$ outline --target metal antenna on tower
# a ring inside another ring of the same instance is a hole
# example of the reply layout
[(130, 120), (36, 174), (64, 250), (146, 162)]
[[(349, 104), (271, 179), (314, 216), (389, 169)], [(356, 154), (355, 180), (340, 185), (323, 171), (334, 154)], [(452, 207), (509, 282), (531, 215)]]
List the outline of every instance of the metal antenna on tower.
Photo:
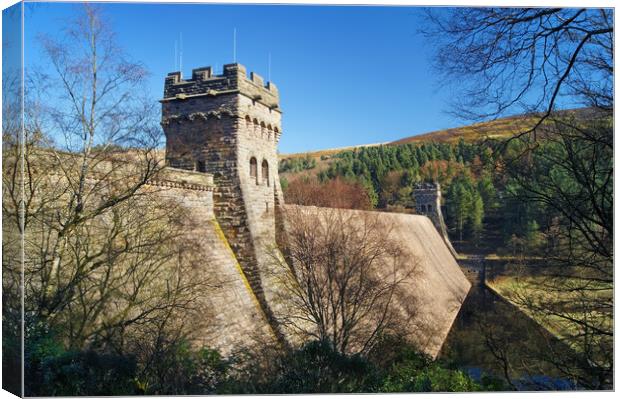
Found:
[(174, 71), (178, 71), (178, 42), (179, 41), (175, 40), (174, 45)]
[(233, 30), (233, 62), (236, 63), (236, 26)]

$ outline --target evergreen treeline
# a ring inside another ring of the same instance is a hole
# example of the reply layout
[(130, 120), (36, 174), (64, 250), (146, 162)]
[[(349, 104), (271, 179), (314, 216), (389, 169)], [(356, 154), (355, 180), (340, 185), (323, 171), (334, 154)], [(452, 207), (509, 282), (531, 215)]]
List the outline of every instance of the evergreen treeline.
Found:
[(279, 165), (279, 172), (300, 172), (304, 170), (312, 169), (316, 167), (316, 160), (306, 153), (306, 156), (302, 158), (288, 158), (281, 161)]
[[(317, 175), (319, 181), (324, 183), (339, 177), (349, 181), (358, 183), (366, 189), (373, 207), (404, 212), (410, 211), (415, 205), (412, 194), (415, 184), (421, 182), (437, 182), (441, 184), (444, 198), (444, 215), (453, 239), (461, 241), (465, 240), (479, 246), (483, 232), (492, 230), (498, 233), (495, 241), (488, 244), (497, 246), (512, 247), (536, 241), (541, 223), (537, 218), (540, 214), (533, 205), (519, 202), (514, 195), (514, 185), (503, 171), (506, 151), (500, 151), (500, 142), (492, 140), (468, 142), (462, 139), (456, 143), (427, 143), (390, 146), (364, 147), (343, 151), (332, 156), (332, 160), (327, 169), (320, 171)], [(283, 160), (280, 171), (299, 171), (315, 166), (307, 154), (305, 158)], [(516, 151), (510, 147), (507, 151)]]

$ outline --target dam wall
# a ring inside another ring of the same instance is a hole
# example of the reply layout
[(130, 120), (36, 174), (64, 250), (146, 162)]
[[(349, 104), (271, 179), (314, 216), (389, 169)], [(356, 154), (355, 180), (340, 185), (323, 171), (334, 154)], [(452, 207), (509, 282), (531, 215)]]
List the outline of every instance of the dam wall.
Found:
[[(410, 278), (403, 284), (404, 292), (397, 296), (393, 304), (404, 312), (409, 312), (412, 319), (410, 335), (411, 341), (422, 351), (434, 358), (438, 355), (464, 300), (469, 291), (471, 284), (461, 270), (454, 257), (431, 220), (427, 216), (405, 214), (313, 207), (309, 206), (285, 205), (284, 217), (292, 219), (291, 215), (304, 218), (309, 223), (320, 223), (328, 212), (339, 212), (348, 220), (361, 222), (368, 215), (379, 218), (389, 229), (389, 239), (400, 246), (405, 253), (408, 264), (414, 271)], [(290, 227), (290, 221), (286, 224)]]

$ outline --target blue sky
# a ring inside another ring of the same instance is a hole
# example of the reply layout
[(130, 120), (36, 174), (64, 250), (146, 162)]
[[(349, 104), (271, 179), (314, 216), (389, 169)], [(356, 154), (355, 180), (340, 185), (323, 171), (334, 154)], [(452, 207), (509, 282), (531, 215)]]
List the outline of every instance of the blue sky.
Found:
[[(431, 45), (416, 31), (424, 22), (421, 8), (411, 7), (270, 6), (250, 5), (166, 4), (109, 4), (101, 5), (118, 36), (118, 42), (133, 58), (144, 63), (150, 72), (148, 87), (155, 100), (162, 97), (164, 76), (175, 69), (174, 46), (181, 33), (183, 37), (183, 74), (190, 77), (192, 68), (211, 65), (221, 70), (222, 64), (233, 62), (233, 28), (237, 29), (237, 61), (268, 79), (268, 60), (271, 52), (271, 78), (280, 90), (283, 115), (283, 134), (280, 144), (280, 152), (285, 153), (389, 141), (412, 135), (463, 124), (447, 114), (449, 90), (440, 86), (430, 65)], [(44, 65), (37, 37), (40, 33), (56, 34), (79, 6), (75, 4), (50, 3), (27, 5), (25, 21), (25, 65)]]

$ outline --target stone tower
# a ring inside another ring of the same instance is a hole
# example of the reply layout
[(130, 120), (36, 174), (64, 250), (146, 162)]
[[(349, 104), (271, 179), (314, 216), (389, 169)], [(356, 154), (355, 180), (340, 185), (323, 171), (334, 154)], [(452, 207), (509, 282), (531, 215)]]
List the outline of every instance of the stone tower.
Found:
[(452, 254), (456, 257), (457, 254), (452, 245), (449, 239), (441, 208), (441, 188), (439, 183), (421, 183), (414, 186), (413, 195), (415, 200), (416, 212), (429, 217), (442, 237)]
[(271, 82), (265, 83), (262, 77), (254, 73), (247, 75), (245, 67), (237, 63), (224, 65), (222, 75), (214, 75), (210, 66), (192, 70), (191, 79), (183, 79), (180, 72), (169, 73), (165, 80), (164, 97), (162, 101), (162, 124), (166, 137), (166, 162), (171, 167), (198, 171), (212, 174), (214, 181), (214, 213), (249, 282), (268, 318), (271, 317), (269, 285), (267, 265), (273, 262), (273, 254), (268, 252), (275, 249), (275, 209), (282, 204), (282, 195), (278, 173), (277, 145), (281, 135), (281, 114), (278, 89)]

